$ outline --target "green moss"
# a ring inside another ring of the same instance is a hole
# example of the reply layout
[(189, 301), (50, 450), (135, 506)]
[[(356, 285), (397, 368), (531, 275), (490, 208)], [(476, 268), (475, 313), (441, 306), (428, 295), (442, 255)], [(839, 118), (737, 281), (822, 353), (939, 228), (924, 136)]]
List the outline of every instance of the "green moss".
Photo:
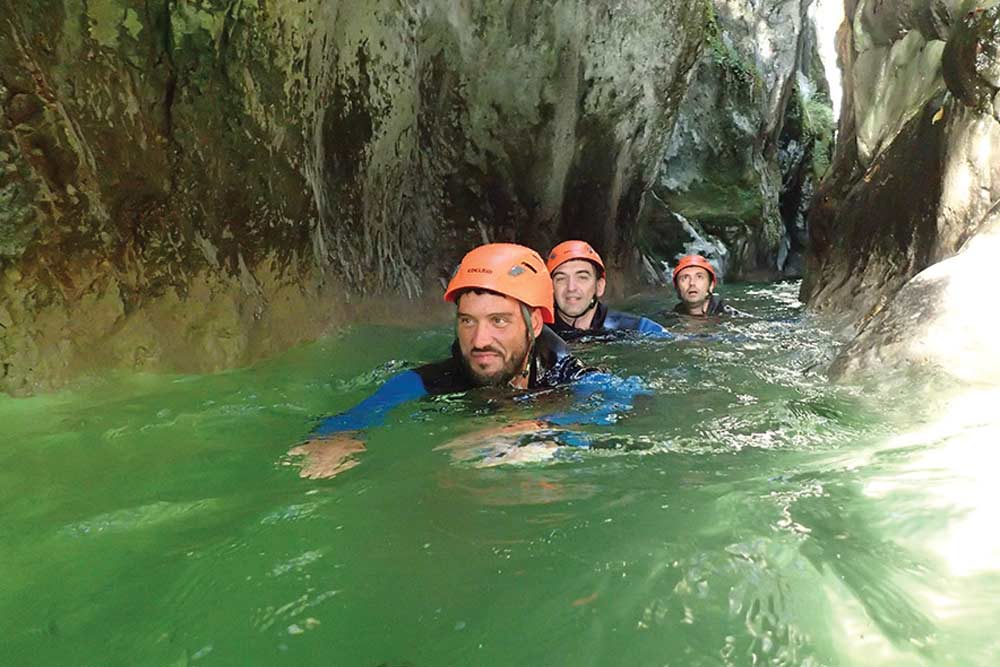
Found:
[(92, 38), (102, 46), (108, 48), (116, 48), (118, 44), (119, 29), (126, 15), (126, 11), (119, 0), (90, 0), (87, 4), (87, 11), (89, 23), (89, 31)]
[(698, 181), (691, 184), (687, 190), (670, 193), (663, 198), (671, 209), (690, 219), (723, 225), (746, 225), (760, 219), (765, 207), (760, 185), (758, 180), (753, 178), (740, 178), (737, 174), (727, 178), (721, 174), (711, 181)]
[(142, 23), (138, 15), (132, 8), (127, 10), (124, 26), (133, 40), (138, 40), (140, 34), (143, 28)]
[(225, 24), (226, 18), (225, 7), (214, 8), (195, 3), (182, 3), (173, 7), (170, 18), (174, 44), (182, 44), (186, 38), (193, 38), (196, 45), (214, 45), (218, 38)]
[(763, 88), (763, 79), (753, 59), (741, 53), (727, 42), (724, 38), (722, 29), (719, 25), (714, 5), (713, 0), (704, 0), (704, 39), (710, 51), (711, 57), (716, 66), (721, 69), (725, 81), (750, 89), (755, 93)]
[(830, 101), (820, 94), (807, 95), (797, 88), (797, 94), (799, 109), (801, 113), (801, 136), (803, 142), (808, 142), (812, 144), (812, 168), (814, 177), (819, 180), (829, 167), (831, 159), (836, 125)]

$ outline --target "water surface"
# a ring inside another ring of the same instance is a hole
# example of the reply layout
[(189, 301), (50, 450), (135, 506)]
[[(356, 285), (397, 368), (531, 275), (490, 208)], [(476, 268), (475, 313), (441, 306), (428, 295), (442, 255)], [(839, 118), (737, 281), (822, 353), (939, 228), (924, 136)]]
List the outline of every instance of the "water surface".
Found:
[[(350, 406), (399, 369), (440, 358), (450, 345), (451, 331), (361, 326), (252, 368), (211, 376), (115, 375), (90, 381), (71, 391), (24, 400), (0, 399), (0, 624), (2, 664), (143, 665), (813, 665), (997, 665), (1000, 651), (993, 621), (1000, 612), (1000, 546), (994, 534), (997, 516), (995, 397), (987, 390), (959, 400), (904, 377), (888, 388), (829, 385), (821, 372), (835, 345), (829, 330), (802, 313), (794, 284), (727, 287), (729, 300), (757, 318), (690, 327), (672, 323), (679, 339), (583, 344), (580, 355), (623, 376), (641, 375), (652, 392), (613, 425), (579, 427), (603, 447), (541, 462), (481, 468), (436, 448), (477, 429), (543, 415), (570, 398), (558, 395), (514, 402), (463, 396), (413, 402), (394, 411), (385, 426), (370, 430), (361, 465), (333, 480), (301, 481), (284, 454), (319, 417)], [(632, 304), (648, 312), (666, 308), (671, 300), (650, 298)]]

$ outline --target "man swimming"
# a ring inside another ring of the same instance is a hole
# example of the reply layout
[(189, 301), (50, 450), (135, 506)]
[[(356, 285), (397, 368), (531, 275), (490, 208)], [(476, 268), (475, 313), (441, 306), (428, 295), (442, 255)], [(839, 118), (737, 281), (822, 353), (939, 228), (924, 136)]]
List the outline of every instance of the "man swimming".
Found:
[(576, 337), (588, 333), (617, 330), (628, 330), (664, 337), (671, 336), (662, 326), (647, 318), (608, 309), (600, 300), (604, 295), (606, 288), (606, 269), (601, 257), (588, 243), (578, 240), (569, 240), (556, 245), (548, 255), (547, 266), (552, 278), (556, 315), (553, 329), (564, 338)]
[(673, 284), (680, 301), (673, 309), (673, 313), (697, 317), (706, 317), (712, 315), (740, 315), (744, 314), (728, 305), (714, 293), (718, 281), (715, 267), (702, 255), (687, 255), (680, 259), (673, 271)]
[[(355, 454), (364, 451), (363, 430), (381, 423), (389, 411), (400, 404), (426, 396), (462, 392), (481, 387), (506, 387), (516, 390), (541, 389), (574, 382), (583, 393), (602, 393), (602, 407), (585, 418), (599, 421), (628, 405), (636, 391), (635, 385), (588, 368), (568, 352), (565, 342), (545, 325), (554, 322), (553, 290), (549, 275), (538, 253), (517, 244), (500, 243), (483, 245), (467, 253), (447, 287), (444, 300), (456, 304), (455, 338), (449, 358), (402, 372), (385, 382), (375, 393), (351, 409), (323, 420), (313, 431), (306, 442), (290, 450), (289, 454), (306, 456), (300, 475), (311, 478), (331, 477), (357, 465)], [(500, 430), (508, 434), (542, 429), (566, 419), (552, 418), (545, 422), (536, 421), (522, 422)]]

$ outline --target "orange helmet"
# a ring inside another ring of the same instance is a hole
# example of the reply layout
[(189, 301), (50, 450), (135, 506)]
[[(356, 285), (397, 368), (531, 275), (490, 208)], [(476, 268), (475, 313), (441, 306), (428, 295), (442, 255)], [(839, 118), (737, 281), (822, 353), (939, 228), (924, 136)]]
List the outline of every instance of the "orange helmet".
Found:
[(678, 275), (682, 270), (691, 267), (696, 267), (701, 268), (707, 271), (711, 278), (711, 288), (715, 287), (717, 283), (717, 276), (715, 268), (712, 265), (705, 257), (696, 254), (682, 257), (678, 262), (673, 271), (672, 278), (675, 288)]
[(543, 321), (550, 324), (554, 322), (554, 307), (552, 282), (541, 258), (535, 251), (521, 245), (506, 243), (496, 243), (478, 246), (466, 254), (447, 287), (444, 297), (445, 301), (454, 302), (459, 291), (470, 289), (481, 289), (495, 292), (519, 301), (529, 307), (540, 309)]
[(554, 271), (558, 266), (568, 261), (576, 259), (584, 259), (596, 264), (600, 271), (600, 275), (603, 276), (605, 272), (605, 266), (600, 256), (592, 247), (589, 243), (578, 240), (569, 240), (561, 243), (554, 247), (548, 255), (547, 268), (550, 273)]

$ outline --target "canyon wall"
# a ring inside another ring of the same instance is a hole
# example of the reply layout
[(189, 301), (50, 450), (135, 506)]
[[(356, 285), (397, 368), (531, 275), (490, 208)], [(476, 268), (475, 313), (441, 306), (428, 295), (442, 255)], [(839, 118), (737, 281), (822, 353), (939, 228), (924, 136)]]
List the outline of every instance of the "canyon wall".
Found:
[(653, 0), (624, 3), (514, 0), (489, 5), (441, 0), (414, 2), (126, 0), (0, 0), (0, 387), (15, 394), (53, 387), (91, 368), (206, 371), (248, 362), (349, 321), (356, 306), (373, 295), (434, 293), (465, 250), (483, 239), (513, 239), (543, 247), (564, 232), (588, 237), (614, 258), (627, 245), (642, 193), (653, 177), (703, 37), (703, 6), (679, 0)]
[[(816, 197), (810, 217), (811, 250), (802, 295), (815, 311), (845, 315), (860, 333), (833, 365), (834, 376), (847, 378), (857, 372), (877, 372), (906, 365), (933, 366), (968, 381), (975, 377), (1000, 379), (999, 363), (980, 335), (983, 313), (993, 311), (996, 299), (983, 281), (968, 281), (968, 276), (981, 275), (998, 219), (1000, 186), (1000, 9), (996, 2), (920, 1), (893, 3), (863, 0), (846, 4), (848, 18), (839, 35), (839, 52), (844, 71), (844, 101), (834, 162)], [(949, 341), (945, 331), (965, 333)]]
[(508, 0), (490, 4), (441, 0), (349, 2), (335, 0), (0, 0), (0, 390), (25, 395), (107, 367), (144, 371), (204, 372), (245, 364), (364, 317), (407, 320), (446, 313), (437, 300), (442, 284), (465, 251), (484, 240), (522, 242), (543, 251), (562, 238), (583, 238), (595, 244), (612, 267), (616, 290), (643, 265), (655, 280), (699, 233), (720, 246), (734, 275), (777, 272), (795, 252), (805, 229), (786, 224), (806, 202), (825, 85), (815, 77), (814, 37), (804, 1), (650, 0), (581, 3), (569, 0)]
[(675, 130), (664, 153), (660, 171), (642, 205), (642, 248), (657, 264), (671, 264), (677, 255), (696, 251), (712, 258), (728, 278), (801, 277), (807, 239), (805, 217), (814, 189), (829, 165), (833, 144), (834, 127), (829, 90), (817, 48), (816, 29), (808, 13), (810, 2), (747, 2), (743, 0), (717, 0), (706, 19), (706, 47), (693, 72), (687, 95), (681, 105)]

